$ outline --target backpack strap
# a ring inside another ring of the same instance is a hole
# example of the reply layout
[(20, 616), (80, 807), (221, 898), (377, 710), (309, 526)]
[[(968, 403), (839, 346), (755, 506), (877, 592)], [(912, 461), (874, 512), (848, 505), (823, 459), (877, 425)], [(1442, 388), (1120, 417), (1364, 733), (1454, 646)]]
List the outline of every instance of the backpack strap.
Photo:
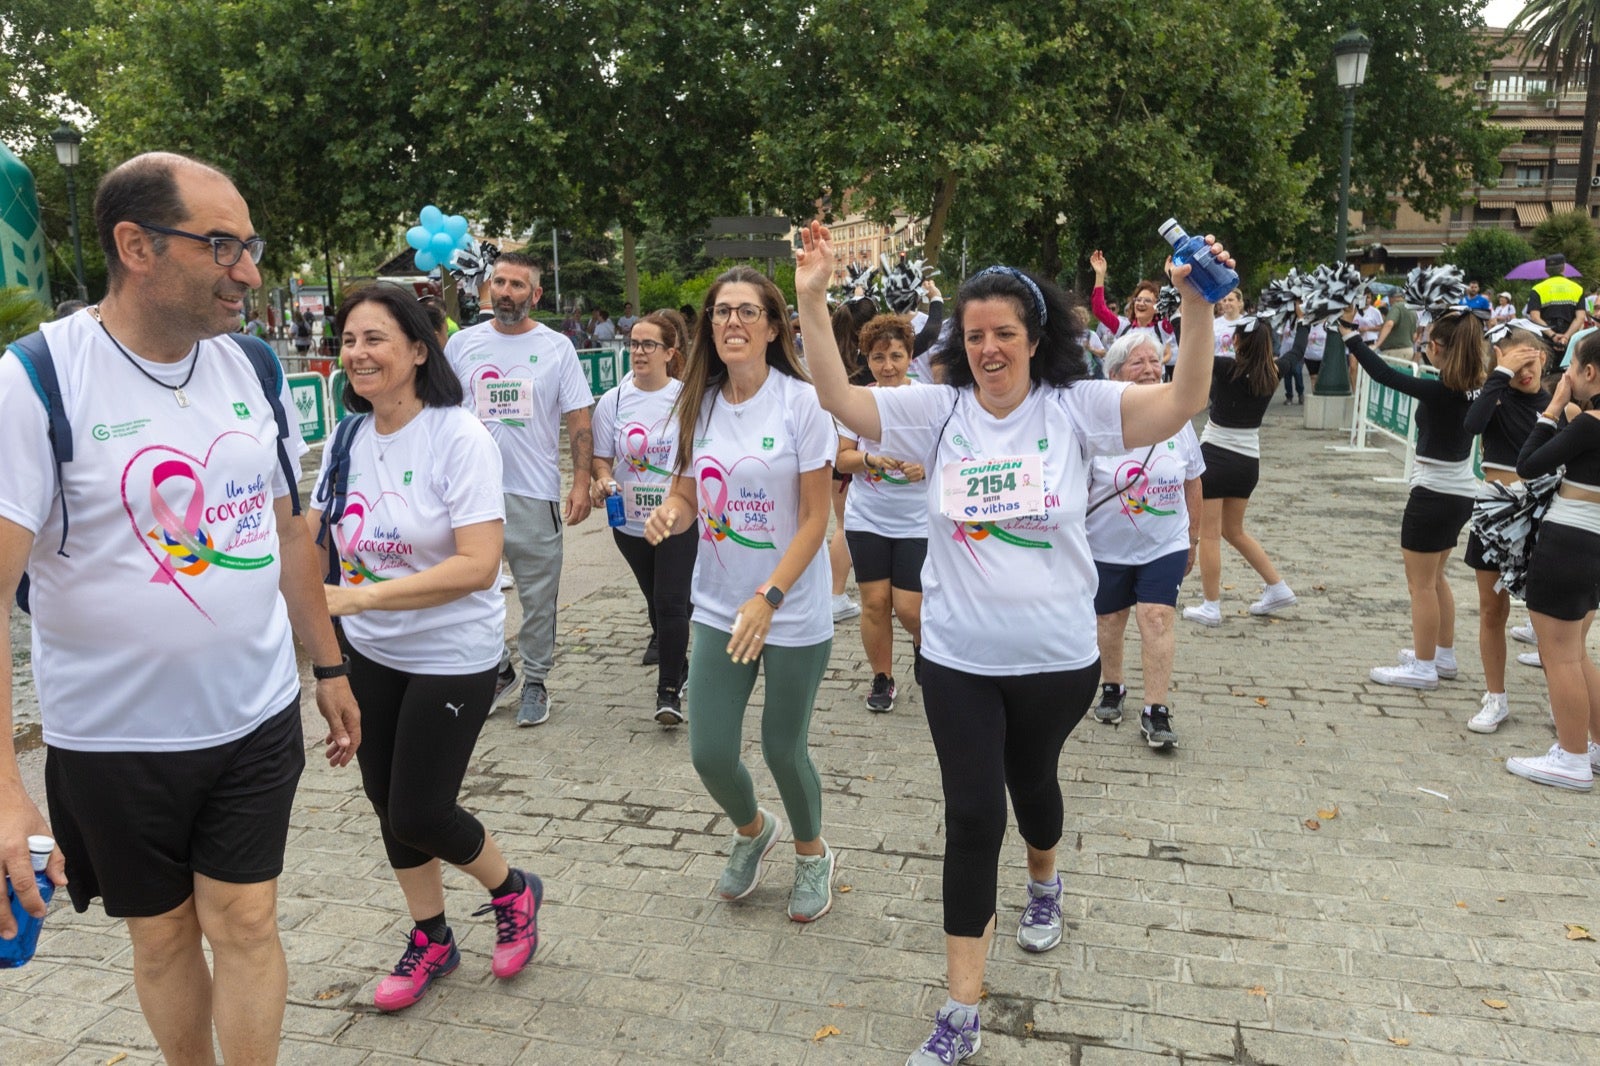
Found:
[(277, 448), (280, 467), (287, 483), (294, 516), (302, 513), (294, 465), (288, 454), (285, 443), (290, 431), (287, 413), (281, 401), (281, 391), (284, 381), (283, 370), (273, 349), (263, 339), (243, 334), (230, 335), (243, 352), (254, 368), (277, 425)]
[(327, 451), (324, 474), (313, 495), (313, 507), (319, 500), (324, 502), (316, 543), (320, 547), (326, 547), (329, 561), (324, 583), (334, 585), (340, 583), (340, 564), (338, 547), (330, 531), (343, 519), (347, 502), (350, 456), (356, 434), (370, 416), (364, 415), (352, 415), (339, 422)]
[[(62, 485), (62, 465), (73, 460), (73, 444), (71, 428), (66, 415), (52, 354), (42, 333), (33, 332), (11, 343), (7, 349), (18, 358), (45, 410), (48, 425), (47, 434), (56, 469), (58, 485)], [(66, 500), (63, 492), (62, 501), (63, 529), (57, 555), (68, 556), (64, 550), (69, 528)]]

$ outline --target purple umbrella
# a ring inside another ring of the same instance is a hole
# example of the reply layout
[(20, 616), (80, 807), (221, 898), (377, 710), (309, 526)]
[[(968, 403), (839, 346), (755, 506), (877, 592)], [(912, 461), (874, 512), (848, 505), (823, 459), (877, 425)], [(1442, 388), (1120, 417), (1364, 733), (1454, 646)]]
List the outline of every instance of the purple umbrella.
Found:
[[(1541, 257), (1521, 264), (1505, 275), (1505, 280), (1541, 280), (1549, 276), (1545, 264), (1545, 259)], [(1564, 273), (1566, 277), (1582, 277), (1581, 273), (1569, 263), (1564, 266)]]

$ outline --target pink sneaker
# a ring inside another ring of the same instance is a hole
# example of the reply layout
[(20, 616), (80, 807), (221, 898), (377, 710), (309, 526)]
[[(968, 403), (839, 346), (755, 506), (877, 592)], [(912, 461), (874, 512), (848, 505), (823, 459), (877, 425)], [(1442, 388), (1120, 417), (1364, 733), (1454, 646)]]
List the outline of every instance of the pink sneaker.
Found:
[(460, 956), (453, 938), (443, 943), (433, 943), (421, 929), (414, 929), (406, 950), (390, 975), (380, 980), (374, 994), (374, 1003), (378, 1009), (388, 1012), (402, 1010), (418, 1002), (434, 979), (449, 974), (459, 965)]
[(492, 971), (497, 978), (508, 978), (518, 973), (534, 955), (538, 945), (537, 914), (543, 895), (542, 883), (538, 876), (519, 870), (525, 882), (522, 892), (493, 899), (473, 913), (475, 917), (493, 911), (496, 918), (497, 940), (492, 959)]

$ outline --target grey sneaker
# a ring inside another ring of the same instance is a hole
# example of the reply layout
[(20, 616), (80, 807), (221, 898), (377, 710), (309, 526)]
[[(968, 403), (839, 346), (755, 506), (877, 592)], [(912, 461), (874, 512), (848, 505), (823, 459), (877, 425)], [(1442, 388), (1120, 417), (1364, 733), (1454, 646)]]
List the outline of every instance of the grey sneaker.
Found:
[(763, 820), (763, 830), (754, 837), (746, 837), (735, 832), (733, 846), (726, 866), (716, 886), (716, 892), (722, 898), (729, 901), (745, 898), (755, 889), (760, 879), (764, 860), (777, 843), (782, 829), (781, 822), (776, 815), (762, 808), (758, 808)]
[(519, 727), (537, 726), (546, 722), (550, 716), (549, 697), (542, 683), (529, 681), (523, 686), (521, 703), (517, 715), (516, 722)]
[(953, 1066), (970, 1058), (978, 1052), (981, 1044), (981, 1027), (976, 1009), (958, 1012), (971, 1017), (957, 1017), (957, 1012), (949, 1008), (943, 1008), (938, 1012), (933, 1033), (922, 1046), (907, 1059), (906, 1066)]
[(1099, 704), (1093, 708), (1093, 714), (1097, 721), (1107, 724), (1119, 724), (1123, 717), (1123, 707), (1126, 691), (1122, 684), (1102, 684), (1102, 696)]
[(1141, 712), (1140, 729), (1148, 744), (1152, 749), (1167, 750), (1174, 747), (1178, 739), (1171, 725), (1169, 709), (1165, 705), (1153, 704), (1147, 709)]
[(1059, 875), (1055, 878), (1053, 886), (1048, 886), (1042, 891), (1030, 880), (1028, 884), (1029, 901), (1020, 918), (1017, 931), (1017, 942), (1025, 950), (1036, 953), (1047, 951), (1058, 945), (1061, 940), (1063, 928), (1060, 901), (1062, 887)]
[(517, 673), (508, 651), (502, 655), (497, 675), (495, 688), (489, 714), (493, 714), (494, 710), (502, 706), (508, 706), (518, 694), (515, 684), (517, 680)]
[(824, 842), (825, 852), (820, 856), (797, 855), (794, 883), (788, 907), (788, 914), (791, 920), (804, 923), (814, 921), (825, 915), (831, 909), (832, 897), (831, 883), (835, 865), (835, 856)]

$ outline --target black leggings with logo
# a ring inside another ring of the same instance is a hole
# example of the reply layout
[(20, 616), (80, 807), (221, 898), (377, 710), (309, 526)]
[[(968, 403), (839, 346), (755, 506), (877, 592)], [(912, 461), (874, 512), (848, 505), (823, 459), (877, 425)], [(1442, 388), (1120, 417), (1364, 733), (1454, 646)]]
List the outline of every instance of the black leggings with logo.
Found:
[(1035, 848), (1048, 851), (1061, 840), (1064, 814), (1057, 764), (1066, 739), (1086, 712), (1100, 679), (1100, 661), (1076, 670), (1012, 676), (982, 676), (923, 661), (923, 703), (940, 765), (946, 809), (946, 850), (943, 867), (944, 931), (952, 936), (981, 937), (996, 909), (998, 860), (1007, 825), (1006, 796), (1009, 791), (1022, 839)]
[(658, 545), (652, 546), (643, 537), (634, 537), (613, 528), (614, 540), (633, 573), (645, 599), (652, 631), (657, 636), (659, 649), (658, 687), (678, 691), (685, 682), (692, 606), (690, 600), (691, 580), (696, 560), (699, 525), (698, 521), (687, 530), (669, 537)]

